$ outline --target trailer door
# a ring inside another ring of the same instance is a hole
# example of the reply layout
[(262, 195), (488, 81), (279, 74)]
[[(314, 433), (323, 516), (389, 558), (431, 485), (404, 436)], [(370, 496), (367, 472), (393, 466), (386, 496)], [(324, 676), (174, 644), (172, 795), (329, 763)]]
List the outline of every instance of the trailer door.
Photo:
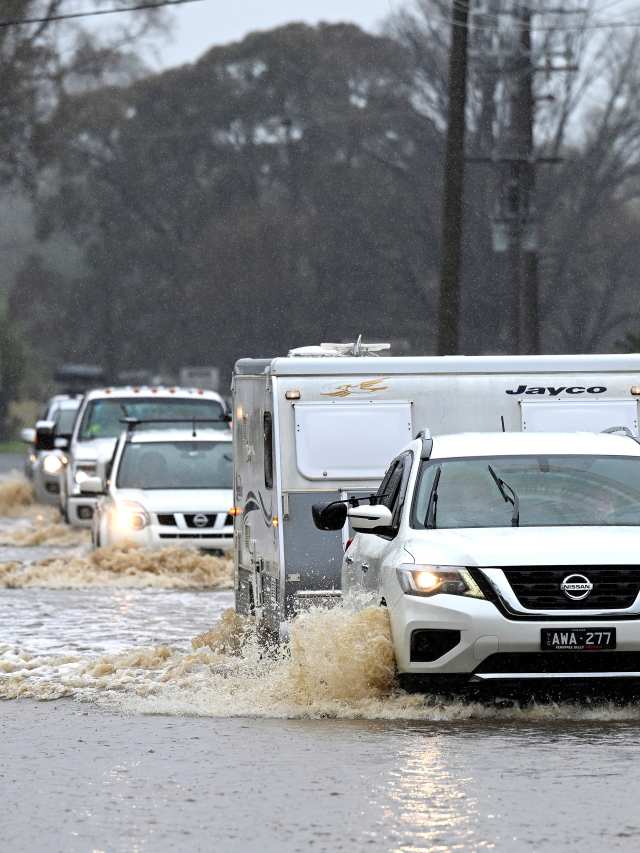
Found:
[(379, 481), (391, 460), (413, 437), (411, 401), (367, 401), (363, 402), (312, 402), (295, 404), (296, 455), (297, 469), (309, 481), (335, 480), (345, 481), (364, 480)]
[(561, 399), (555, 400), (521, 401), (521, 422), (523, 431), (544, 432), (574, 432), (578, 431), (601, 432), (612, 427), (625, 427), (632, 431), (634, 435), (638, 435), (638, 405), (636, 400), (590, 400), (578, 401)]

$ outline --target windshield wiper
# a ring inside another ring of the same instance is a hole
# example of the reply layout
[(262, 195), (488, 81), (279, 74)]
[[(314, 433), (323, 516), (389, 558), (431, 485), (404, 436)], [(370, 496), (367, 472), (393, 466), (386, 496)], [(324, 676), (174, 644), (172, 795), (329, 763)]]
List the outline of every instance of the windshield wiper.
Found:
[(489, 463), (488, 468), (489, 472), (505, 502), (510, 502), (513, 506), (513, 510), (511, 524), (514, 528), (519, 526), (519, 506), (520, 502), (517, 494), (513, 488), (501, 478), (497, 474)]
[(427, 509), (425, 523), (425, 527), (428, 529), (436, 529), (436, 523), (437, 503), (438, 499), (437, 492), (439, 480), (443, 469), (439, 466), (434, 477), (434, 479), (430, 493)]

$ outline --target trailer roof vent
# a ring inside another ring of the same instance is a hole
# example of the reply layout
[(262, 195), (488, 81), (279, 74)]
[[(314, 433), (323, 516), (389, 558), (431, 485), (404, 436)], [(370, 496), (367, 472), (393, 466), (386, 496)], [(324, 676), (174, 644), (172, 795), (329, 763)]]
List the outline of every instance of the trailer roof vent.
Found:
[(348, 357), (377, 356), (383, 352), (388, 352), (391, 348), (390, 343), (366, 343), (362, 341), (362, 335), (359, 335), (355, 342), (345, 343), (322, 343), (318, 346), (306, 346), (293, 349), (289, 351), (288, 357)]

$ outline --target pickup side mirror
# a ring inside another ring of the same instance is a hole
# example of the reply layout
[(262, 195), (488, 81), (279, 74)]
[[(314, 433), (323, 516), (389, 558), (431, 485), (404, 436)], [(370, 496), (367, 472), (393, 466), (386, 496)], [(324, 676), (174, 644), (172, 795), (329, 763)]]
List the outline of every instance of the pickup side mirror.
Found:
[(55, 449), (55, 421), (40, 420), (36, 423), (34, 447), (36, 451), (47, 450), (51, 450)]
[(378, 533), (387, 532), (392, 524), (392, 513), (386, 506), (379, 504), (369, 506), (360, 506), (349, 509), (348, 514), (349, 520), (354, 531), (366, 533)]
[(20, 437), (21, 441), (27, 444), (31, 445), (35, 443), (36, 433), (35, 428), (29, 427), (23, 428), (20, 432)]
[(314, 523), (317, 528), (324, 531), (332, 531), (339, 530), (343, 527), (347, 517), (347, 505), (343, 502), (332, 502), (328, 504), (314, 504), (312, 507), (312, 514)]
[(90, 495), (99, 495), (104, 494), (104, 485), (101, 477), (97, 476), (90, 476), (83, 480), (79, 487), (81, 494)]

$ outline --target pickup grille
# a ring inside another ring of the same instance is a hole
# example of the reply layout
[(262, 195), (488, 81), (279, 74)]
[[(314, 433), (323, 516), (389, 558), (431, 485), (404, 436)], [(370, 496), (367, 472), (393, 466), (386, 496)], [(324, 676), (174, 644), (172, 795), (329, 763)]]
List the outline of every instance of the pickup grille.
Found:
[[(503, 569), (505, 575), (521, 605), (527, 609), (544, 610), (625, 609), (633, 604), (640, 590), (640, 566), (550, 566), (548, 567), (512, 567)], [(594, 585), (591, 593), (583, 599), (576, 601), (567, 597), (561, 589), (561, 584), (566, 577), (573, 574), (582, 574)]]

